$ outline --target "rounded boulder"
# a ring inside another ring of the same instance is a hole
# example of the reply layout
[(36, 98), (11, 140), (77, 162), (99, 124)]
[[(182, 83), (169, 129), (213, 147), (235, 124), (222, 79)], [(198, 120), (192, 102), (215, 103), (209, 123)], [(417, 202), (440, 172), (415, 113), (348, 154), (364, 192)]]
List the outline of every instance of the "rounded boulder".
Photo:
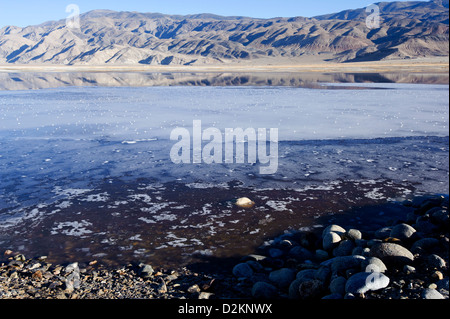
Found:
[(381, 244), (374, 245), (371, 249), (370, 253), (372, 257), (376, 257), (382, 260), (385, 264), (389, 265), (403, 265), (412, 263), (414, 261), (414, 257), (412, 253), (406, 248), (398, 244), (392, 243), (379, 243)]

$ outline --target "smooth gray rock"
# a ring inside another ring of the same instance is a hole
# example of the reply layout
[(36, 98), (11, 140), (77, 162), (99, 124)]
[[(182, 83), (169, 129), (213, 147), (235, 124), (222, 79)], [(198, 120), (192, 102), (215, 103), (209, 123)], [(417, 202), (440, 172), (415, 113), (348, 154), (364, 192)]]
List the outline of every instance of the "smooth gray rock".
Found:
[(323, 249), (327, 251), (332, 249), (338, 245), (338, 244), (342, 239), (340, 235), (338, 233), (334, 232), (327, 232), (323, 237)]
[(357, 255), (352, 255), (354, 256), (348, 256), (336, 257), (331, 260), (331, 270), (333, 275), (339, 274), (340, 273), (344, 273), (346, 270), (351, 269), (360, 269), (362, 261), (364, 261), (365, 257)]
[(328, 282), (331, 276), (331, 271), (330, 267), (322, 266), (315, 272), (314, 279), (320, 280), (322, 282)]
[(332, 294), (336, 294), (345, 295), (346, 291), (345, 290), (347, 280), (345, 277), (339, 276), (332, 280), (329, 287)]
[(382, 240), (387, 238), (390, 237), (390, 236), (392, 229), (391, 227), (384, 227), (377, 230), (374, 235), (376, 239), (380, 239)]
[(368, 240), (367, 243), (367, 247), (370, 248), (374, 246), (383, 242), (382, 240), (378, 239), (370, 239), (372, 240)]
[(431, 221), (435, 224), (443, 226), (448, 226), (449, 224), (449, 211), (447, 210), (440, 209), (440, 210), (433, 212), (431, 216)]
[(355, 245), (358, 247), (363, 247), (361, 248), (367, 247), (367, 243), (368, 241), (364, 239), (356, 239), (355, 241)]
[(347, 293), (356, 294), (363, 294), (369, 291), (374, 291), (379, 290), (385, 288), (389, 285), (390, 281), (388, 277), (381, 273), (375, 273), (377, 272), (370, 273), (366, 272), (362, 272), (352, 276), (347, 280), (346, 284), (345, 289)]
[(316, 250), (315, 255), (315, 257), (319, 260), (323, 261), (328, 259), (329, 257), (329, 253), (324, 250), (318, 249), (320, 250)]
[(411, 248), (411, 252), (415, 254), (420, 253), (433, 251), (438, 245), (439, 247), (439, 240), (434, 238), (424, 238), (417, 241), (413, 244)]
[(439, 290), (444, 289), (448, 291), (449, 289), (449, 277), (447, 277), (445, 278), (441, 280), (440, 280), (436, 283)]
[(358, 246), (353, 249), (351, 254), (354, 255), (363, 255), (364, 248), (360, 246)]
[(432, 254), (427, 257), (427, 266), (431, 268), (438, 269), (442, 269), (446, 268), (446, 261), (441, 257), (435, 254)]
[(439, 227), (428, 220), (428, 219), (422, 216), (418, 217), (415, 224), (414, 223), (414, 228), (419, 232), (420, 232), (424, 234), (433, 234), (438, 228)]
[(278, 295), (278, 291), (276, 287), (268, 283), (264, 282), (258, 282), (253, 285), (252, 290), (252, 294), (253, 298), (258, 299), (262, 299), (266, 300), (275, 299)]
[(355, 247), (353, 241), (349, 240), (344, 240), (339, 243), (339, 245), (333, 251), (333, 255), (337, 257), (338, 256), (345, 256), (352, 255), (352, 252)]
[(306, 281), (312, 280), (316, 278), (315, 277), (317, 271), (314, 269), (308, 269), (300, 271), (296, 274), (296, 279), (290, 284), (289, 289), (289, 298), (292, 299), (298, 299), (299, 297), (299, 288), (300, 284)]
[(402, 246), (394, 243), (381, 243), (372, 247), (370, 252), (372, 257), (377, 257), (381, 259), (385, 264), (390, 265), (396, 265), (398, 266), (412, 263), (414, 260), (414, 256), (409, 250)]
[(316, 274), (317, 270), (313, 269), (304, 269), (306, 270), (299, 271), (296, 276), (296, 279), (301, 280), (305, 280), (314, 279)]
[(347, 231), (346, 236), (348, 238), (354, 241), (363, 239), (362, 238), (362, 232), (356, 229), (351, 229)]
[(310, 279), (303, 279), (305, 280), (299, 279), (297, 279), (293, 281), (289, 287), (288, 293), (289, 297), (289, 299), (298, 299), (299, 297), (299, 287), (302, 282), (309, 280), (312, 280)]
[(288, 268), (283, 268), (278, 270), (272, 271), (269, 275), (269, 280), (270, 280), (277, 286), (281, 288), (286, 288), (290, 286), (290, 285), (294, 280), (296, 276), (294, 271)]
[(366, 247), (367, 248), (364, 248), (362, 252), (362, 256), (366, 257), (370, 257), (370, 248)]
[(269, 256), (273, 258), (278, 258), (282, 256), (284, 255), (282, 254), (284, 254), (282, 250), (276, 248), (272, 248), (270, 249), (269, 250)]
[(300, 283), (298, 290), (299, 290), (299, 295), (300, 299), (306, 300), (307, 299), (315, 299), (319, 297), (325, 291), (323, 283), (321, 281), (314, 279), (315, 280), (310, 280)]
[(395, 238), (402, 240), (402, 241), (407, 240), (413, 236), (416, 231), (413, 227), (407, 224), (398, 224), (392, 228), (390, 235), (390, 237)]
[(434, 289), (426, 288), (422, 293), (422, 298), (425, 299), (445, 299), (443, 295), (436, 290)]
[(232, 272), (234, 276), (235, 276), (238, 278), (250, 278), (253, 274), (254, 273), (251, 267), (246, 263), (242, 263), (238, 264), (234, 267)]
[(330, 225), (324, 229), (322, 233), (322, 238), (328, 233), (333, 232), (337, 233), (339, 235), (344, 235), (346, 232), (346, 230), (342, 227), (338, 225)]
[(369, 257), (361, 263), (361, 271), (368, 272), (379, 272), (383, 273), (388, 270), (387, 269), (386, 265), (384, 264), (382, 260), (376, 257)]
[(303, 261), (312, 259), (314, 256), (314, 254), (305, 248), (301, 246), (296, 246), (289, 250), (289, 256), (290, 256), (298, 260)]
[(261, 272), (265, 269), (264, 268), (259, 262), (252, 260), (250, 260), (246, 262), (252, 269), (255, 272)]

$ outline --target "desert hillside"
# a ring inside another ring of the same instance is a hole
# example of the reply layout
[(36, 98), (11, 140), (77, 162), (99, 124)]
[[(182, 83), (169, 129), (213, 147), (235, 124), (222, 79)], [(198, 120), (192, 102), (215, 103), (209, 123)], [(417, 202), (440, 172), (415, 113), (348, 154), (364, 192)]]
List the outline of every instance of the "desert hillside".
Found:
[(22, 28), (11, 26), (0, 29), (0, 64), (115, 65), (203, 65), (250, 61), (265, 61), (317, 57), (334, 62), (350, 62), (449, 56), (449, 0), (434, 0), (427, 2), (404, 2), (378, 3), (380, 10), (380, 28), (369, 29), (365, 21), (369, 14), (364, 8), (310, 18), (303, 17), (260, 19), (245, 17), (226, 17), (207, 14), (180, 16), (153, 13), (119, 12), (104, 10), (96, 10), (80, 15), (80, 28), (67, 28), (65, 19)]

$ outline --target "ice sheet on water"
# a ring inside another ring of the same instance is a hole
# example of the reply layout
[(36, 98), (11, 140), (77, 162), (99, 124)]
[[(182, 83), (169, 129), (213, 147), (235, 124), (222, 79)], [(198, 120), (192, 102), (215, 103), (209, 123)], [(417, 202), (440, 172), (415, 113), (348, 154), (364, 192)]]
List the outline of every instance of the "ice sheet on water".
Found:
[[(368, 90), (317, 90), (301, 88), (252, 88), (182, 87), (122, 88), (71, 88), (30, 92), (2, 92), (0, 132), (3, 136), (51, 138), (65, 137), (94, 139), (119, 140), (125, 144), (152, 141), (157, 138), (168, 139), (172, 129), (178, 126), (192, 128), (192, 120), (201, 120), (204, 127), (229, 128), (280, 128), (280, 140), (296, 140), (319, 139), (397, 137), (427, 135), (444, 135), (448, 130), (448, 86), (435, 85), (387, 84), (366, 84)], [(374, 87), (384, 88), (386, 90), (369, 90)]]
[[(370, 84), (367, 90), (317, 90), (293, 88), (225, 88), (205, 87), (99, 88), (71, 88), (30, 92), (0, 92), (0, 227), (4, 229), (27, 222), (37, 225), (52, 214), (61, 219), (50, 227), (56, 235), (88, 237), (93, 228), (103, 228), (84, 216), (90, 209), (106, 214), (113, 225), (119, 220), (134, 219), (129, 215), (138, 214), (130, 227), (160, 226), (165, 223), (171, 232), (159, 234), (159, 248), (168, 247), (186, 248), (192, 246), (201, 251), (211, 249), (199, 239), (177, 235), (181, 231), (202, 232), (213, 238), (227, 229), (225, 237), (242, 231), (242, 223), (248, 222), (243, 211), (234, 211), (227, 205), (216, 207), (215, 198), (199, 198), (199, 207), (193, 208), (184, 201), (190, 198), (166, 199), (167, 195), (176, 192), (173, 185), (183, 185), (183, 192), (202, 192), (215, 188), (219, 194), (246, 189), (246, 195), (259, 200), (258, 222), (247, 230), (248, 235), (260, 236), (263, 228), (274, 223), (275, 215), (296, 213), (293, 205), (315, 202), (317, 193), (348, 195), (342, 188), (343, 181), (351, 182), (360, 192), (360, 197), (370, 200), (386, 200), (390, 197), (384, 188), (394, 188), (401, 194), (410, 194), (410, 187), (398, 187), (391, 183), (413, 185), (418, 192), (448, 193), (448, 116), (448, 86), (424, 85)], [(169, 158), (170, 150), (174, 143), (169, 140), (171, 129), (180, 126), (192, 130), (192, 120), (201, 120), (203, 128), (216, 127), (222, 131), (226, 128), (279, 128), (279, 170), (275, 175), (263, 176), (259, 174), (260, 164), (174, 165)], [(123, 250), (133, 247), (127, 240), (144, 241), (145, 236), (133, 229), (126, 239), (108, 237), (99, 242), (113, 245), (120, 242)], [(291, 189), (293, 193), (274, 200), (268, 195), (280, 189)], [(66, 220), (63, 213), (82, 208), (88, 211)], [(121, 183), (131, 183), (135, 188), (122, 187)], [(106, 236), (106, 231), (98, 231), (94, 236)], [(142, 177), (153, 182), (140, 184)]]

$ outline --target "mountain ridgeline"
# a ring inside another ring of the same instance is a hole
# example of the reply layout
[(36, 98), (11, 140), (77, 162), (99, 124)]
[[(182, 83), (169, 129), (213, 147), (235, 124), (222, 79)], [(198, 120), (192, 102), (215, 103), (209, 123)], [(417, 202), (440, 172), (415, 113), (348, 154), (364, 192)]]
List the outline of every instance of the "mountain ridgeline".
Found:
[(203, 14), (182, 16), (153, 13), (119, 12), (104, 10), (91, 11), (81, 15), (79, 28), (71, 28), (66, 25), (66, 20), (54, 21), (24, 28), (9, 26), (0, 29), (0, 64), (110, 65), (201, 65), (251, 61), (288, 61), (313, 56), (336, 62), (375, 61), (390, 59), (408, 59), (420, 57), (449, 56), (449, 0), (434, 0), (427, 2), (420, 1), (408, 2), (385, 2), (377, 3), (380, 13), (380, 23), (378, 28), (369, 28), (365, 20), (371, 13), (364, 8), (309, 18), (301, 17), (262, 19), (243, 17), (226, 17), (209, 14)]

